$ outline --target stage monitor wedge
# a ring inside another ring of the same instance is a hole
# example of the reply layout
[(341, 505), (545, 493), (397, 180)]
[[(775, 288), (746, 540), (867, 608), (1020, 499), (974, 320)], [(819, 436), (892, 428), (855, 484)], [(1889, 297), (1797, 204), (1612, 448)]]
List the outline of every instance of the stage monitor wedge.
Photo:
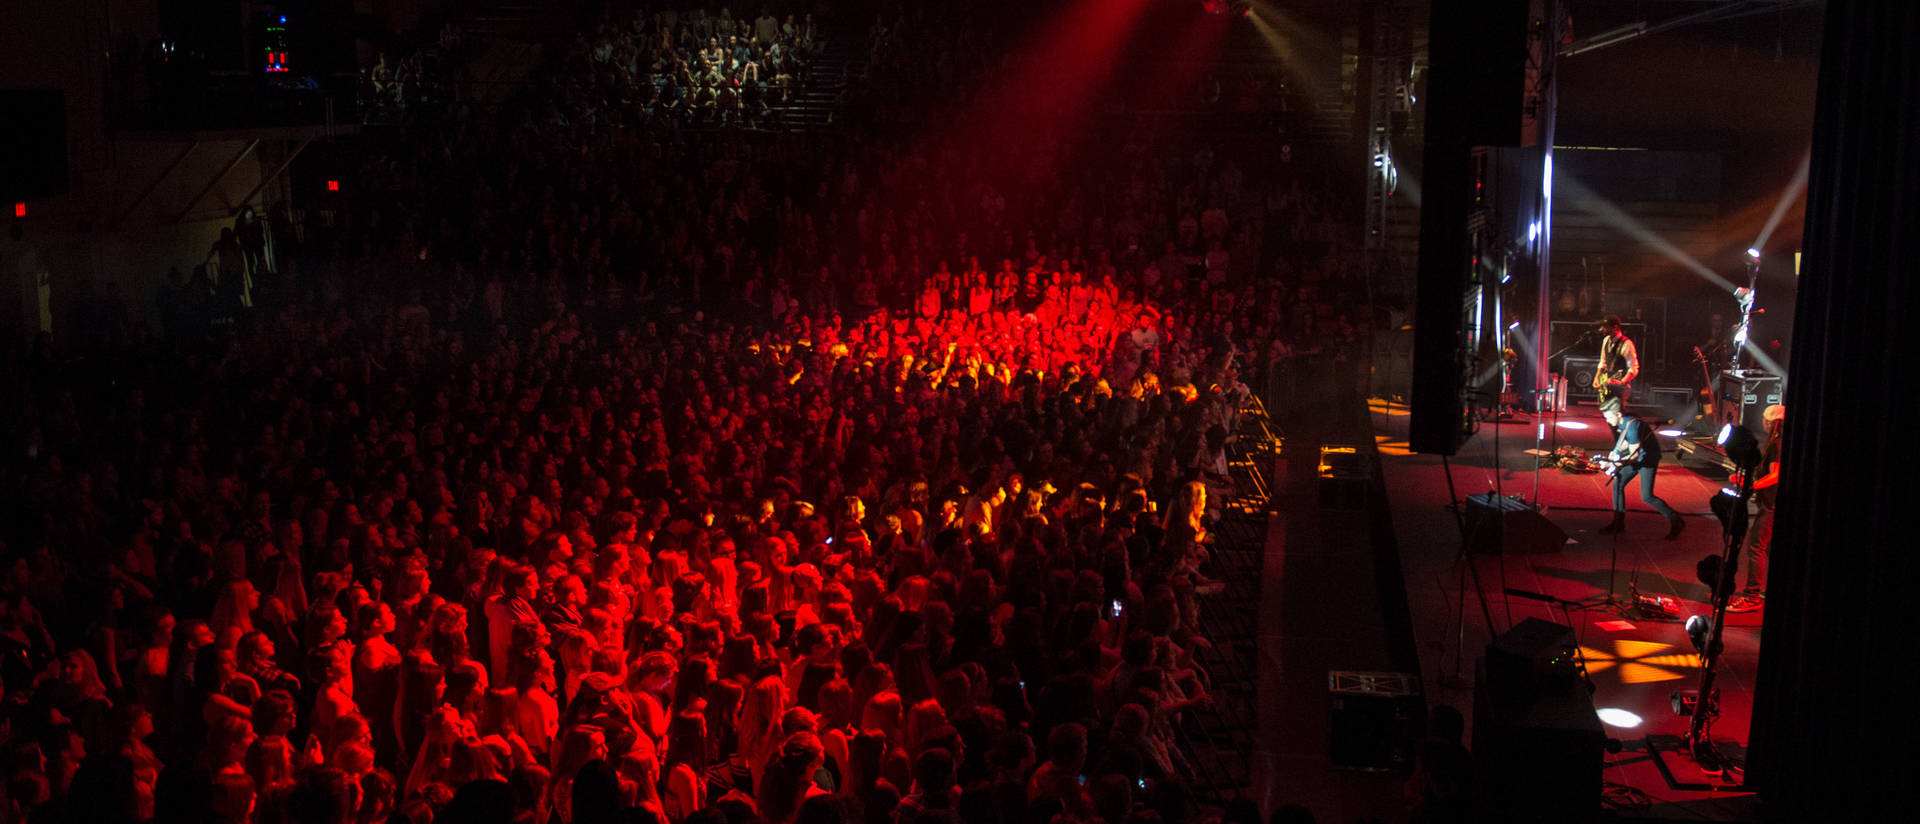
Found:
[(1467, 534), (1467, 549), (1470, 553), (1486, 555), (1531, 555), (1553, 553), (1561, 550), (1568, 540), (1566, 533), (1534, 508), (1520, 501), (1489, 492), (1468, 496), (1466, 500), (1465, 519)]

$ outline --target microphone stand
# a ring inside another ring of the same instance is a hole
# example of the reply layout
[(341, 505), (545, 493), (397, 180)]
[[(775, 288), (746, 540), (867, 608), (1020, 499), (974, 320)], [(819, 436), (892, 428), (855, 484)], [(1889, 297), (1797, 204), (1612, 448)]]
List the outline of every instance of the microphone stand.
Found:
[(1749, 282), (1743, 295), (1736, 295), (1741, 311), (1741, 319), (1734, 340), (1730, 362), (1730, 371), (1737, 375), (1742, 373), (1742, 358), (1749, 339), (1751, 319), (1754, 313), (1754, 308), (1760, 264), (1757, 256), (1748, 259), (1747, 271)]
[[(1542, 419), (1544, 414), (1540, 407), (1543, 393), (1550, 398), (1558, 389), (1550, 385), (1547, 389), (1535, 389), (1535, 418), (1536, 427), (1534, 481), (1533, 499), (1530, 503), (1537, 509), (1540, 505), (1540, 472), (1544, 461), (1551, 453), (1542, 449), (1542, 442), (1550, 425)], [(1596, 333), (1598, 329), (1589, 329), (1573, 342), (1547, 356), (1546, 361), (1550, 366), (1554, 360), (1571, 350), (1588, 342)], [(1552, 409), (1553, 447), (1557, 451), (1557, 435), (1560, 407), (1557, 402), (1549, 401), (1548, 406)], [(1568, 376), (1562, 375), (1563, 380)]]
[[(1533, 451), (1535, 459), (1533, 492), (1530, 503), (1538, 509), (1540, 502), (1540, 472), (1544, 461), (1548, 454), (1541, 447), (1549, 424), (1545, 419), (1545, 412), (1541, 407), (1542, 402), (1552, 407), (1551, 397), (1557, 390), (1550, 386), (1549, 388), (1533, 390), (1534, 400), (1534, 420), (1536, 427), (1536, 437)], [(1553, 415), (1557, 425), (1557, 409)]]

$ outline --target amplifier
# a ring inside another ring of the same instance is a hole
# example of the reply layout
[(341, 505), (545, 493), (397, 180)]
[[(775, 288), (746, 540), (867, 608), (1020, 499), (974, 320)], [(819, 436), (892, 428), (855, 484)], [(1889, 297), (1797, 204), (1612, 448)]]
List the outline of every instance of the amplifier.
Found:
[(1631, 405), (1635, 414), (1643, 418), (1654, 418), (1668, 420), (1678, 425), (1687, 425), (1699, 415), (1698, 391), (1690, 387), (1671, 387), (1649, 386), (1633, 395)]
[[(1568, 382), (1567, 399), (1571, 401), (1598, 402), (1598, 392), (1593, 385), (1595, 376), (1599, 369), (1600, 359), (1596, 356), (1564, 356), (1561, 374)], [(1629, 385), (1628, 402), (1630, 406), (1650, 406), (1653, 402), (1652, 398), (1642, 397), (1642, 382), (1637, 379)]]
[(1417, 739), (1424, 724), (1425, 706), (1418, 676), (1404, 673), (1331, 671), (1328, 678), (1331, 707), (1331, 764), (1338, 768), (1378, 771), (1412, 767)]
[(1537, 618), (1528, 618), (1497, 637), (1486, 647), (1485, 662), (1491, 680), (1487, 683), (1497, 695), (1529, 695), (1547, 685), (1572, 680), (1578, 677), (1576, 646), (1573, 630), (1568, 626)]
[(1748, 429), (1757, 438), (1763, 438), (1765, 433), (1763, 414), (1766, 407), (1783, 403), (1784, 377), (1757, 370), (1728, 370), (1721, 373), (1716, 379), (1714, 393), (1714, 412), (1717, 429), (1729, 423), (1735, 423)]
[(1597, 401), (1597, 391), (1593, 385), (1595, 376), (1598, 371), (1600, 359), (1596, 356), (1567, 356), (1563, 358), (1561, 373), (1567, 380), (1567, 397), (1569, 401), (1580, 401), (1593, 402)]
[[(1549, 352), (1560, 352), (1571, 346), (1570, 352), (1576, 352), (1583, 356), (1597, 358), (1602, 339), (1597, 331), (1599, 318), (1588, 321), (1555, 320), (1550, 322)], [(1659, 365), (1663, 344), (1660, 340), (1660, 327), (1629, 319), (1622, 323), (1622, 328), (1630, 339), (1634, 341), (1638, 350), (1644, 372)], [(1594, 333), (1582, 343), (1582, 336), (1590, 332)], [(1632, 313), (1623, 313), (1628, 319), (1633, 317)]]
[(1599, 820), (1600, 811), (1594, 801), (1601, 793), (1606, 736), (1597, 717), (1591, 695), (1577, 676), (1515, 684), (1502, 683), (1504, 674), (1496, 665), (1491, 653), (1476, 662), (1472, 742), (1476, 776), (1482, 787), (1497, 787), (1500, 791), (1483, 794), (1475, 820), (1490, 822), (1551, 822), (1570, 824)]
[(1367, 507), (1369, 489), (1373, 478), (1370, 464), (1354, 445), (1324, 444), (1322, 448), (1318, 470), (1320, 506), (1324, 509), (1361, 510)]

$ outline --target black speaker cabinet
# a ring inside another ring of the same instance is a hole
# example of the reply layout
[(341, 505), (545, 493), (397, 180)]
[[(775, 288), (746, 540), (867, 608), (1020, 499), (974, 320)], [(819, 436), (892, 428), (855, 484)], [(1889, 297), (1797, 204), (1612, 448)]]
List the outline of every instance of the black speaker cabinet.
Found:
[(1597, 399), (1597, 391), (1592, 384), (1599, 367), (1599, 358), (1595, 356), (1566, 356), (1562, 362), (1561, 374), (1568, 380), (1568, 397), (1571, 402), (1575, 400), (1591, 402)]
[(1474, 144), (1493, 146), (1523, 146), (1522, 116), (1527, 92), (1527, 64), (1529, 60), (1529, 0), (1478, 0), (1453, 6), (1450, 16), (1464, 18), (1463, 23), (1477, 37), (1465, 67), (1470, 76)]
[(1425, 706), (1418, 677), (1411, 674), (1344, 671), (1331, 671), (1329, 675), (1331, 718), (1331, 763), (1336, 767), (1365, 770), (1391, 770), (1411, 767), (1419, 734), (1424, 726)]
[(1465, 516), (1468, 551), (1477, 554), (1538, 554), (1558, 551), (1567, 541), (1566, 533), (1525, 502), (1488, 492), (1467, 496)]
[(1598, 820), (1606, 739), (1585, 683), (1575, 675), (1559, 676), (1557, 666), (1549, 666), (1544, 677), (1540, 668), (1572, 644), (1571, 629), (1532, 618), (1496, 640), (1477, 663), (1472, 740), (1480, 810), (1475, 820), (1499, 822), (1586, 822)]

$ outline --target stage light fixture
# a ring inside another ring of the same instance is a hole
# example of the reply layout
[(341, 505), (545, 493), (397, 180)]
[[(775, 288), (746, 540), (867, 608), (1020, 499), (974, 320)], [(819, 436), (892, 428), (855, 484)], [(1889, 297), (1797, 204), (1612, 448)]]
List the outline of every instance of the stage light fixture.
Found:
[(1667, 428), (1658, 430), (1658, 434), (1668, 437), (1682, 437), (1685, 433), (1684, 429), (1674, 428)]
[(1749, 248), (1746, 253), (1749, 258), (1754, 261), (1760, 260), (1761, 256), (1761, 252), (1756, 248)]
[[(1721, 555), (1711, 554), (1702, 557), (1696, 564), (1696, 578), (1709, 588), (1709, 599), (1725, 597), (1727, 589), (1733, 585), (1739, 562), (1737, 557), (1723, 559)], [(1705, 615), (1700, 615), (1688, 620), (1688, 635), (1692, 638), (1694, 629), (1693, 620), (1697, 619), (1701, 621), (1704, 632), (1711, 632), (1712, 626), (1710, 618)], [(1700, 638), (1694, 638), (1696, 647), (1700, 647), (1701, 642)], [(1701, 648), (1701, 653), (1706, 654), (1707, 650)]]
[(1731, 521), (1736, 507), (1744, 505), (1737, 490), (1730, 488), (1723, 488), (1720, 493), (1711, 497), (1709, 502), (1710, 510), (1725, 528)]
[(1718, 444), (1724, 448), (1728, 457), (1744, 471), (1757, 465), (1761, 456), (1757, 440), (1753, 434), (1743, 426), (1732, 423), (1728, 423), (1723, 427), (1716, 440)]
[(1516, 319), (1509, 325), (1508, 330), (1510, 331), (1517, 330), (1521, 325), (1520, 321)]
[(15, 202), (13, 212), (15, 218), (24, 218), (27, 214), (27, 204), (24, 202)]
[(1712, 632), (1712, 619), (1706, 615), (1693, 615), (1685, 622), (1685, 631), (1696, 650), (1704, 654)]
[(1619, 708), (1602, 708), (1595, 711), (1601, 721), (1609, 726), (1623, 728), (1637, 728), (1643, 723), (1642, 717), (1631, 711)]

